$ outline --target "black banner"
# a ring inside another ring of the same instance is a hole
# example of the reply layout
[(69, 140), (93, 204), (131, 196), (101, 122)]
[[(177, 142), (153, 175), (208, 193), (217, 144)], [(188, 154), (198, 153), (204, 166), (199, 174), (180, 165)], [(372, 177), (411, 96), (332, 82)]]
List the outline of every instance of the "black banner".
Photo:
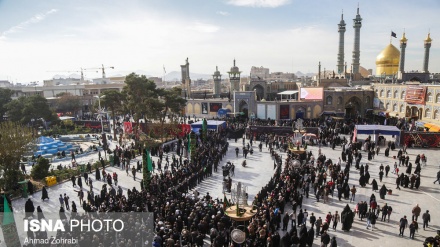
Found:
[(218, 110), (222, 108), (222, 103), (209, 103), (210, 112), (218, 112)]
[(280, 119), (290, 119), (289, 114), (289, 110), (290, 106), (288, 105), (280, 105), (280, 109), (279, 116), (280, 114)]

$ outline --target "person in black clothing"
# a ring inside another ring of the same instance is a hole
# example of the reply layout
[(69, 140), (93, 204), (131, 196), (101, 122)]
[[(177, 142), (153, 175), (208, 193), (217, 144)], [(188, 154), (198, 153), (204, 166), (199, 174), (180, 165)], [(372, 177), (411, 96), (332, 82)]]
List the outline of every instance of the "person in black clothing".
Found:
[(330, 237), (327, 233), (327, 231), (324, 231), (322, 235), (321, 236), (321, 246), (323, 247), (327, 247), (327, 246), (330, 242)]
[(34, 192), (34, 188), (33, 183), (29, 180), (27, 185), (28, 187), (29, 194), (32, 195)]
[(403, 238), (405, 228), (408, 226), (408, 221), (405, 215), (404, 217), (400, 219), (399, 224), (399, 236), (402, 236)]
[(25, 204), (25, 210), (27, 217), (28, 217), (33, 214), (33, 213), (35, 210), (35, 208), (33, 202), (32, 203), (31, 199), (28, 199)]
[(41, 198), (44, 202), (45, 199), (49, 199), (47, 190), (45, 186), (44, 186), (42, 190), (42, 196)]

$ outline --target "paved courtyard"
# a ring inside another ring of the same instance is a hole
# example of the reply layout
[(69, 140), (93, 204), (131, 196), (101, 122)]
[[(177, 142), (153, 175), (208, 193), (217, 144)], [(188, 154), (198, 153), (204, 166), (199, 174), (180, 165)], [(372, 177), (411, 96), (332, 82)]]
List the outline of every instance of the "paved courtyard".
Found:
[[(440, 199), (439, 184), (433, 184), (439, 169), (440, 160), (439, 151), (435, 149), (408, 149), (410, 160), (413, 164), (416, 155), (423, 153), (427, 156), (427, 167), (422, 167), (421, 178), (421, 187), (417, 190), (406, 189), (396, 190), (395, 182), (396, 176), (390, 172), (389, 177), (384, 177), (383, 181), (387, 188), (393, 190), (392, 195), (387, 195), (385, 200), (380, 199), (379, 194), (374, 193), (380, 207), (386, 203), (392, 206), (393, 212), (389, 223), (378, 220), (374, 231), (366, 229), (366, 221), (360, 221), (356, 216), (350, 233), (341, 231), (341, 223), (336, 231), (330, 230), (330, 236), (336, 235), (338, 242), (338, 246), (353, 246), (357, 247), (370, 246), (421, 246), (426, 237), (433, 236), (440, 227), (439, 219), (440, 215), (439, 205)], [(267, 183), (274, 172), (273, 167), (273, 161), (270, 156), (267, 148), (263, 147), (263, 151), (259, 152), (254, 143), (254, 154), (247, 157), (247, 167), (242, 167), (241, 164), (244, 158), (241, 153), (237, 159), (234, 151), (235, 147), (242, 147), (242, 141), (240, 138), (236, 144), (232, 139), (228, 152), (220, 165), (224, 165), (228, 161), (235, 163), (235, 175), (232, 179), (234, 184), (239, 181), (248, 188), (249, 202), (253, 200), (257, 192)], [(345, 205), (349, 204), (352, 210), (358, 201), (368, 201), (372, 193), (371, 185), (367, 185), (364, 189), (358, 186), (359, 172), (353, 167), (350, 172), (349, 184), (357, 186), (356, 203), (350, 203), (346, 200), (338, 201), (335, 192), (335, 198), (330, 197), (330, 202), (326, 204), (316, 201), (311, 187), (309, 199), (304, 198), (303, 206), (309, 213), (314, 212), (315, 216), (323, 218), (329, 212), (341, 211)], [(53, 186), (48, 189), (50, 201), (41, 202), (41, 191), (30, 197), (34, 202), (35, 207), (40, 206), (44, 212), (57, 212), (60, 206), (57, 198), (62, 194), (67, 193), (71, 200), (75, 200), (79, 212), (83, 212), (71, 181)], [(431, 216), (431, 225), (426, 231), (423, 230), (421, 217), (418, 218), (419, 228), (414, 240), (409, 239), (409, 229), (405, 230), (404, 238), (398, 236), (399, 232), (398, 225), (399, 219), (405, 215), (411, 220), (411, 210), (417, 204), (421, 205), (422, 213), (429, 209)], [(371, 179), (375, 178), (380, 188), (383, 184), (379, 182), (379, 164), (389, 164), (392, 170), (395, 161), (392, 157), (397, 154), (397, 150), (390, 153), (390, 157), (385, 157), (383, 153), (383, 147), (380, 154), (371, 161), (367, 161), (367, 156), (364, 152), (361, 164), (369, 163)], [(223, 198), (222, 173), (219, 166), (219, 171), (196, 188), (203, 195), (208, 192), (215, 198)], [(118, 168), (110, 167), (107, 172), (117, 172), (119, 176), (119, 183), (126, 194), (127, 190), (134, 187), (140, 190), (141, 173), (137, 173), (135, 182), (130, 172), (127, 177), (126, 172)], [(322, 153), (336, 162), (340, 156), (342, 148), (337, 146), (334, 151), (329, 147), (322, 147)], [(14, 211), (24, 211), (25, 198), (13, 201)], [(83, 163), (89, 160), (97, 160), (97, 153), (79, 159), (79, 163)], [(104, 183), (94, 181), (94, 192), (98, 193)], [(308, 148), (317, 158), (318, 146), (309, 146)], [(321, 240), (316, 238), (314, 246), (319, 246)], [(140, 155), (131, 163), (134, 164), (140, 159)], [(291, 208), (289, 203), (286, 207), (289, 213)], [(71, 161), (63, 161), (63, 165)], [(159, 158), (153, 157), (154, 162)], [(282, 237), (285, 233), (280, 231)], [(362, 135), (357, 138), (362, 139)], [(84, 187), (87, 191), (89, 187)]]

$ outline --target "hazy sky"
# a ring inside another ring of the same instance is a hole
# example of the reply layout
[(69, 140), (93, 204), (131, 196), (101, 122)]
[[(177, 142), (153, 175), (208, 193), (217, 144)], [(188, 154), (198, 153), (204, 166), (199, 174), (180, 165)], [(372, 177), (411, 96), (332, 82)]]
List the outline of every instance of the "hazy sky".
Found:
[[(224, 76), (236, 58), (238, 67), (247, 75), (251, 66), (269, 67), (271, 72), (317, 72), (318, 61), (328, 70), (336, 70), (338, 43), (337, 27), (343, 10), (347, 28), (345, 35), (345, 61), (351, 64), (353, 44), (353, 18), (355, 18), (358, 1), (340, 0), (131, 0), (64, 0), (0, 0), (0, 79), (7, 79), (17, 82), (42, 81), (57, 73), (46, 71), (69, 71), (102, 66), (114, 66), (115, 70), (108, 70), (107, 75), (127, 73), (131, 71), (141, 70), (150, 75), (163, 76), (163, 65), (168, 72), (180, 70), (180, 66), (189, 56), (190, 72), (211, 74), (217, 66)], [(404, 28), (408, 39), (406, 70), (421, 70), (423, 63), (423, 41), (430, 30), (433, 41), (430, 56), (430, 72), (440, 72), (440, 26), (437, 18), (440, 12), (440, 0), (361, 0), (359, 4), (362, 19), (360, 63), (362, 67), (375, 69), (375, 57), (390, 41), (391, 29), (397, 34), (398, 38), (391, 41), (397, 48)], [(101, 76), (94, 72), (88, 72), (85, 76), (91, 78)]]

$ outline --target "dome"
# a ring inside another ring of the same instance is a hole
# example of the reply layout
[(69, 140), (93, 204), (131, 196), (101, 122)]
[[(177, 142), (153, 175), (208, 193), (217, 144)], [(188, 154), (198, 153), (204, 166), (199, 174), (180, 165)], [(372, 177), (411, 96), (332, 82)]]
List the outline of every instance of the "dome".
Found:
[(386, 48), (380, 52), (376, 59), (376, 75), (380, 76), (387, 75), (393, 75), (397, 73), (399, 65), (400, 57), (400, 52), (396, 47), (391, 44), (389, 44)]
[[(363, 78), (368, 78), (371, 74), (369, 70), (361, 66), (359, 66), (359, 72)], [(326, 70), (324, 75), (324, 72), (321, 72), (321, 78), (325, 78), (330, 77), (333, 75), (333, 71)], [(346, 73), (349, 74), (351, 73), (351, 68), (347, 67), (347, 69)], [(336, 76), (339, 76), (337, 73)], [(349, 76), (351, 75), (347, 75), (347, 77)]]
[(377, 56), (376, 61), (376, 65), (383, 64), (388, 64), (386, 65), (393, 64), (399, 64), (400, 56), (400, 52), (396, 47), (391, 44), (390, 44)]

